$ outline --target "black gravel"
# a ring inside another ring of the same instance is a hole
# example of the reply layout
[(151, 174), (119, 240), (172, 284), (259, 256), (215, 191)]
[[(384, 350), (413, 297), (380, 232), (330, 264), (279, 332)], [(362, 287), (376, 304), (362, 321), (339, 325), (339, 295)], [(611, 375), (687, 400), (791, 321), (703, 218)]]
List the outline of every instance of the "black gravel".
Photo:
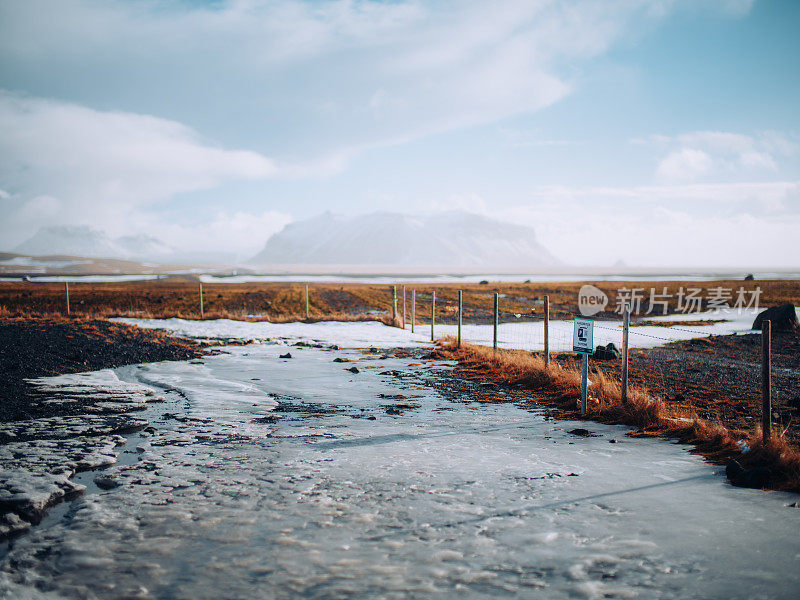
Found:
[(171, 337), (163, 333), (98, 319), (92, 320), (0, 318), (0, 422), (82, 413), (81, 406), (70, 403), (49, 404), (36, 402), (29, 394), (29, 387), (23, 379), (61, 374), (90, 371), (137, 363), (170, 360), (184, 360), (203, 356), (203, 350), (196, 344), (187, 340)]

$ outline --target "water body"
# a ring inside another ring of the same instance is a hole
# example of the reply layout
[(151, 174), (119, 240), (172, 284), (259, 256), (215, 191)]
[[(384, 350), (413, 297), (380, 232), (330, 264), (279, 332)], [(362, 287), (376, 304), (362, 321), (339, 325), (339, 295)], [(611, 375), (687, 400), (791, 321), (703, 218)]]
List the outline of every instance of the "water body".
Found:
[[(32, 282), (62, 282), (91, 283), (151, 280), (178, 275), (195, 275), (204, 283), (228, 283), (232, 284), (284, 282), (327, 283), (405, 284), (410, 285), (437, 284), (478, 283), (482, 281), (503, 283), (606, 281), (719, 281), (742, 280), (746, 272), (691, 272), (624, 274), (614, 273), (523, 274), (433, 275), (375, 275), (321, 274), (221, 275), (202, 273), (201, 269), (189, 269), (160, 274), (55, 275), (28, 273)], [(800, 280), (800, 272), (754, 272), (756, 280)], [(23, 275), (0, 275), (0, 281), (21, 281)]]
[[(123, 485), (106, 492), (95, 487), (31, 533), (16, 540), (0, 564), (0, 596), (11, 598), (166, 598), (523, 597), (543, 594), (548, 598), (796, 598), (800, 582), (800, 509), (787, 507), (797, 496), (729, 487), (719, 471), (681, 446), (658, 440), (626, 438), (624, 427), (553, 421), (510, 404), (486, 404), (445, 398), (429, 385), (436, 373), (409, 360), (348, 351), (290, 347), (292, 359), (280, 359), (287, 346), (263, 344), (228, 348), (229, 354), (188, 362), (132, 366), (115, 370), (121, 380), (148, 385), (164, 394), (167, 402), (149, 407), (145, 413), (155, 430), (131, 435), (117, 465), (105, 470)], [(346, 370), (353, 365), (333, 362), (334, 356), (358, 360), (359, 374)], [(383, 406), (398, 403), (417, 406), (389, 415)], [(579, 426), (597, 434), (582, 438), (566, 432)], [(412, 396), (404, 400), (380, 398), (379, 394)]]

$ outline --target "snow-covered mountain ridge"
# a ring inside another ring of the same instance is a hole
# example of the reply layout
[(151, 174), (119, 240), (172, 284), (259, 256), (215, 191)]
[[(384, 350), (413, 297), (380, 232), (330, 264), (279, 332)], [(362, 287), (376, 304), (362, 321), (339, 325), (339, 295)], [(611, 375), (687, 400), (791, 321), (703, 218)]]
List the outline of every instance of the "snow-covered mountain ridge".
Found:
[(291, 223), (270, 238), (263, 250), (248, 262), (257, 265), (301, 265), (392, 266), (496, 271), (505, 270), (524, 270), (556, 266), (560, 262), (537, 242), (534, 230), (530, 227), (502, 222), (479, 215), (460, 211), (450, 211), (422, 216), (383, 212), (351, 217), (328, 213), (309, 219)]

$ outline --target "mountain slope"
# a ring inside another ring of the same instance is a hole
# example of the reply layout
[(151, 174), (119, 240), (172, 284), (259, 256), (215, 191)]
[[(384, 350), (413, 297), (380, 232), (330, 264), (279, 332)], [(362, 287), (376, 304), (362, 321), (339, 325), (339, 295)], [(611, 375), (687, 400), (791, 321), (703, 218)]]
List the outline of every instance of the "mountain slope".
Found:
[(529, 227), (505, 223), (467, 212), (452, 211), (425, 216), (414, 216), (397, 213), (380, 212), (354, 217), (346, 217), (329, 213), (288, 225), (269, 239), (264, 249), (248, 262), (260, 265), (339, 265), (392, 266), (478, 270), (527, 270), (558, 265), (558, 261), (536, 241), (535, 232)]
[(127, 252), (110, 238), (106, 233), (88, 226), (78, 226), (64, 225), (60, 226), (42, 227), (30, 238), (15, 248), (14, 251), (21, 254), (34, 255), (55, 255), (59, 254), (76, 256), (97, 257), (125, 257)]
[(30, 238), (14, 249), (17, 253), (36, 256), (53, 255), (65, 255), (95, 258), (106, 258), (161, 261), (174, 258), (175, 250), (154, 237), (143, 234), (112, 239), (105, 232), (87, 226), (73, 225), (42, 227)]

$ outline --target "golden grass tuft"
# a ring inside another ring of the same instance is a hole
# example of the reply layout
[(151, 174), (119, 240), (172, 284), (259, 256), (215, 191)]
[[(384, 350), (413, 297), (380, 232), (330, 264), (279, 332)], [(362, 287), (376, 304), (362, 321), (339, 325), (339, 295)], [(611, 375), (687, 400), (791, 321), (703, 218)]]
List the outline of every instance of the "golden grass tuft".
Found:
[[(457, 360), (471, 377), (502, 384), (522, 384), (538, 393), (537, 402), (554, 409), (556, 416), (573, 419), (585, 418), (605, 423), (622, 424), (636, 427), (638, 431), (633, 434), (672, 438), (694, 446), (694, 451), (716, 464), (722, 464), (734, 457), (746, 468), (759, 465), (769, 467), (772, 474), (768, 488), (800, 492), (800, 452), (779, 433), (774, 434), (767, 444), (762, 444), (760, 430), (749, 432), (728, 429), (719, 422), (711, 422), (698, 416), (691, 409), (666, 402), (642, 387), (629, 386), (626, 404), (621, 401), (621, 386), (618, 381), (610, 379), (599, 369), (589, 377), (587, 416), (581, 417), (578, 402), (581, 385), (581, 374), (578, 366), (551, 359), (549, 369), (541, 355), (518, 350), (497, 349), (463, 343), (459, 349), (455, 338), (449, 337), (439, 341), (441, 356)], [(751, 450), (743, 455), (737, 443), (745, 439)]]

